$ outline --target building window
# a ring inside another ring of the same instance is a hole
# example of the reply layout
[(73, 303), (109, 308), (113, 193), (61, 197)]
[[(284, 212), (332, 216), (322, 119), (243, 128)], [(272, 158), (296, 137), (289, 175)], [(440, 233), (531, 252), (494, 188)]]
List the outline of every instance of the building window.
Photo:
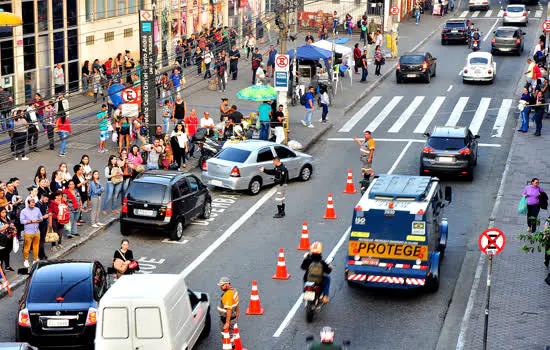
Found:
[(128, 6), (128, 14), (136, 13), (137, 12), (136, 1), (137, 0), (127, 0)]
[(69, 61), (78, 59), (79, 58), (78, 51), (78, 33), (77, 29), (72, 29), (74, 30), (68, 30), (67, 33), (68, 58)]
[(79, 89), (79, 80), (80, 82), (79, 74), (79, 65), (78, 61), (73, 61), (75, 62), (70, 62), (68, 65), (68, 73), (69, 91), (78, 91)]
[(92, 35), (90, 36), (86, 36), (86, 45), (89, 46), (94, 45), (95, 39), (96, 38)]
[(53, 29), (60, 29), (64, 27), (64, 20), (65, 16), (64, 15), (63, 0), (52, 0), (53, 25)]
[(33, 36), (31, 37), (25, 38), (23, 39), (24, 61), (24, 69), (25, 71), (35, 69), (36, 67), (36, 52), (35, 37)]
[(77, 4), (76, 0), (66, 0), (67, 10), (67, 26), (76, 26), (77, 24)]
[(124, 38), (128, 38), (133, 36), (133, 28), (126, 28), (128, 29), (124, 29)]
[(38, 20), (38, 31), (46, 31), (48, 28), (48, 1), (46, 0), (40, 0), (37, 2)]
[(14, 57), (13, 40), (8, 40), (0, 42), (0, 51), (1, 75), (6, 75), (14, 73)]
[(139, 0), (139, 7), (138, 9), (140, 10), (145, 8), (145, 0)]
[(95, 0), (96, 9), (95, 10), (95, 18), (97, 19), (101, 19), (106, 18), (106, 13), (105, 0)]
[(22, 2), (22, 6), (23, 34), (30, 34), (35, 32), (34, 25), (35, 24), (34, 19), (34, 3), (31, 1), (25, 1), (27, 2)]
[(115, 17), (116, 15), (116, 4), (117, 0), (107, 0), (107, 17)]
[(118, 16), (126, 15), (127, 13), (127, 9), (126, 0), (118, 0)]
[(65, 61), (65, 47), (64, 33), (62, 32), (55, 32), (57, 33), (53, 33), (54, 41), (53, 39), (54, 53), (54, 64), (61, 63)]
[(104, 41), (106, 42), (113, 41), (114, 39), (114, 32), (106, 32), (104, 35)]

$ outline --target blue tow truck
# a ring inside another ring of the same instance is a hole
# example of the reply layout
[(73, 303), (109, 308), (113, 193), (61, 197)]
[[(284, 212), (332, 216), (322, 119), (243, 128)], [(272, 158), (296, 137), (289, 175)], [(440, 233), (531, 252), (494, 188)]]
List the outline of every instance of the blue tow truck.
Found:
[(396, 288), (405, 289), (424, 288), (432, 293), (439, 289), (440, 262), (444, 255), (448, 236), (448, 221), (443, 215), (443, 208), (450, 204), (452, 200), (451, 188), (447, 185), (443, 193), (439, 178), (434, 177), (395, 175), (388, 174), (375, 177), (354, 210), (348, 244), (348, 253), (345, 271), (345, 278), (350, 286), (358, 284), (369, 287)]

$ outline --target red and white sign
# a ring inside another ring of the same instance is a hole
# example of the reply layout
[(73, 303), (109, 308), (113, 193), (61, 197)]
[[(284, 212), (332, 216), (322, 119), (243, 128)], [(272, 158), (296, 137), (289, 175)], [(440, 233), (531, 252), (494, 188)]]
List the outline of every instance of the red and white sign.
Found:
[(283, 71), (287, 72), (289, 71), (289, 67), (290, 59), (289, 55), (277, 54), (275, 58), (275, 71)]
[(399, 12), (399, 7), (397, 6), (391, 6), (390, 9), (390, 14), (395, 16), (398, 15), (400, 11)]
[(140, 89), (132, 88), (126, 88), (121, 91), (121, 97), (124, 103), (131, 104), (140, 104), (141, 102), (141, 96)]
[(480, 249), (484, 254), (491, 255), (495, 255), (500, 253), (503, 249), (506, 243), (506, 238), (504, 234), (501, 230), (494, 228), (490, 228), (492, 229), (485, 230), (480, 236), (478, 240), (478, 244)]
[(151, 21), (152, 19), (152, 13), (151, 11), (141, 10), (140, 13), (140, 20), (143, 21)]
[(550, 20), (545, 20), (542, 25), (542, 28), (545, 33), (546, 33), (550, 32)]

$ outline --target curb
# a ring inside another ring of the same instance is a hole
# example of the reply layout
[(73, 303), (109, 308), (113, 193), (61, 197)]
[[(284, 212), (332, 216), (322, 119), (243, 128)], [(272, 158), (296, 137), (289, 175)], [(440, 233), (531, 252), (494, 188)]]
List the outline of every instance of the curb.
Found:
[(311, 140), (306, 143), (300, 151), (305, 152), (315, 145), (328, 131), (334, 127), (333, 125), (326, 125), (325, 127), (320, 130), (313, 136)]
[[(346, 114), (353, 108), (375, 88), (382, 82), (388, 78), (395, 70), (397, 63), (393, 64), (384, 74), (370, 86), (365, 89), (355, 100), (344, 108), (344, 114)], [(427, 42), (437, 31), (441, 29), (442, 25), (441, 24), (431, 32), (422, 40), (409, 51), (415, 51)]]
[[(73, 250), (87, 242), (97, 234), (102, 232), (111, 227), (118, 220), (118, 216), (114, 216), (109, 218), (105, 225), (92, 231), (89, 235), (83, 236), (79, 241), (75, 242), (70, 245), (63, 251), (48, 260), (57, 260), (62, 258), (69, 254)], [(24, 283), (27, 279), (27, 275), (17, 275), (10, 284), (11, 290), (15, 290)], [(0, 300), (8, 294), (6, 289), (2, 289), (0, 292)]]

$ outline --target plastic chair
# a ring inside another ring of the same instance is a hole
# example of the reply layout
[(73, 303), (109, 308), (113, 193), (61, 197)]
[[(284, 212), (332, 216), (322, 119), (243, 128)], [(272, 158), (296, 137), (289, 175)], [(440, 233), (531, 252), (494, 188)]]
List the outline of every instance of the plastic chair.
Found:
[[(340, 88), (343, 89), (341, 80), (339, 79), (340, 75), (340, 72), (334, 71), (332, 73), (332, 82), (334, 83), (335, 87), (335, 94), (337, 94), (338, 90), (338, 84), (340, 84)], [(350, 70), (349, 68), (348, 70)]]

